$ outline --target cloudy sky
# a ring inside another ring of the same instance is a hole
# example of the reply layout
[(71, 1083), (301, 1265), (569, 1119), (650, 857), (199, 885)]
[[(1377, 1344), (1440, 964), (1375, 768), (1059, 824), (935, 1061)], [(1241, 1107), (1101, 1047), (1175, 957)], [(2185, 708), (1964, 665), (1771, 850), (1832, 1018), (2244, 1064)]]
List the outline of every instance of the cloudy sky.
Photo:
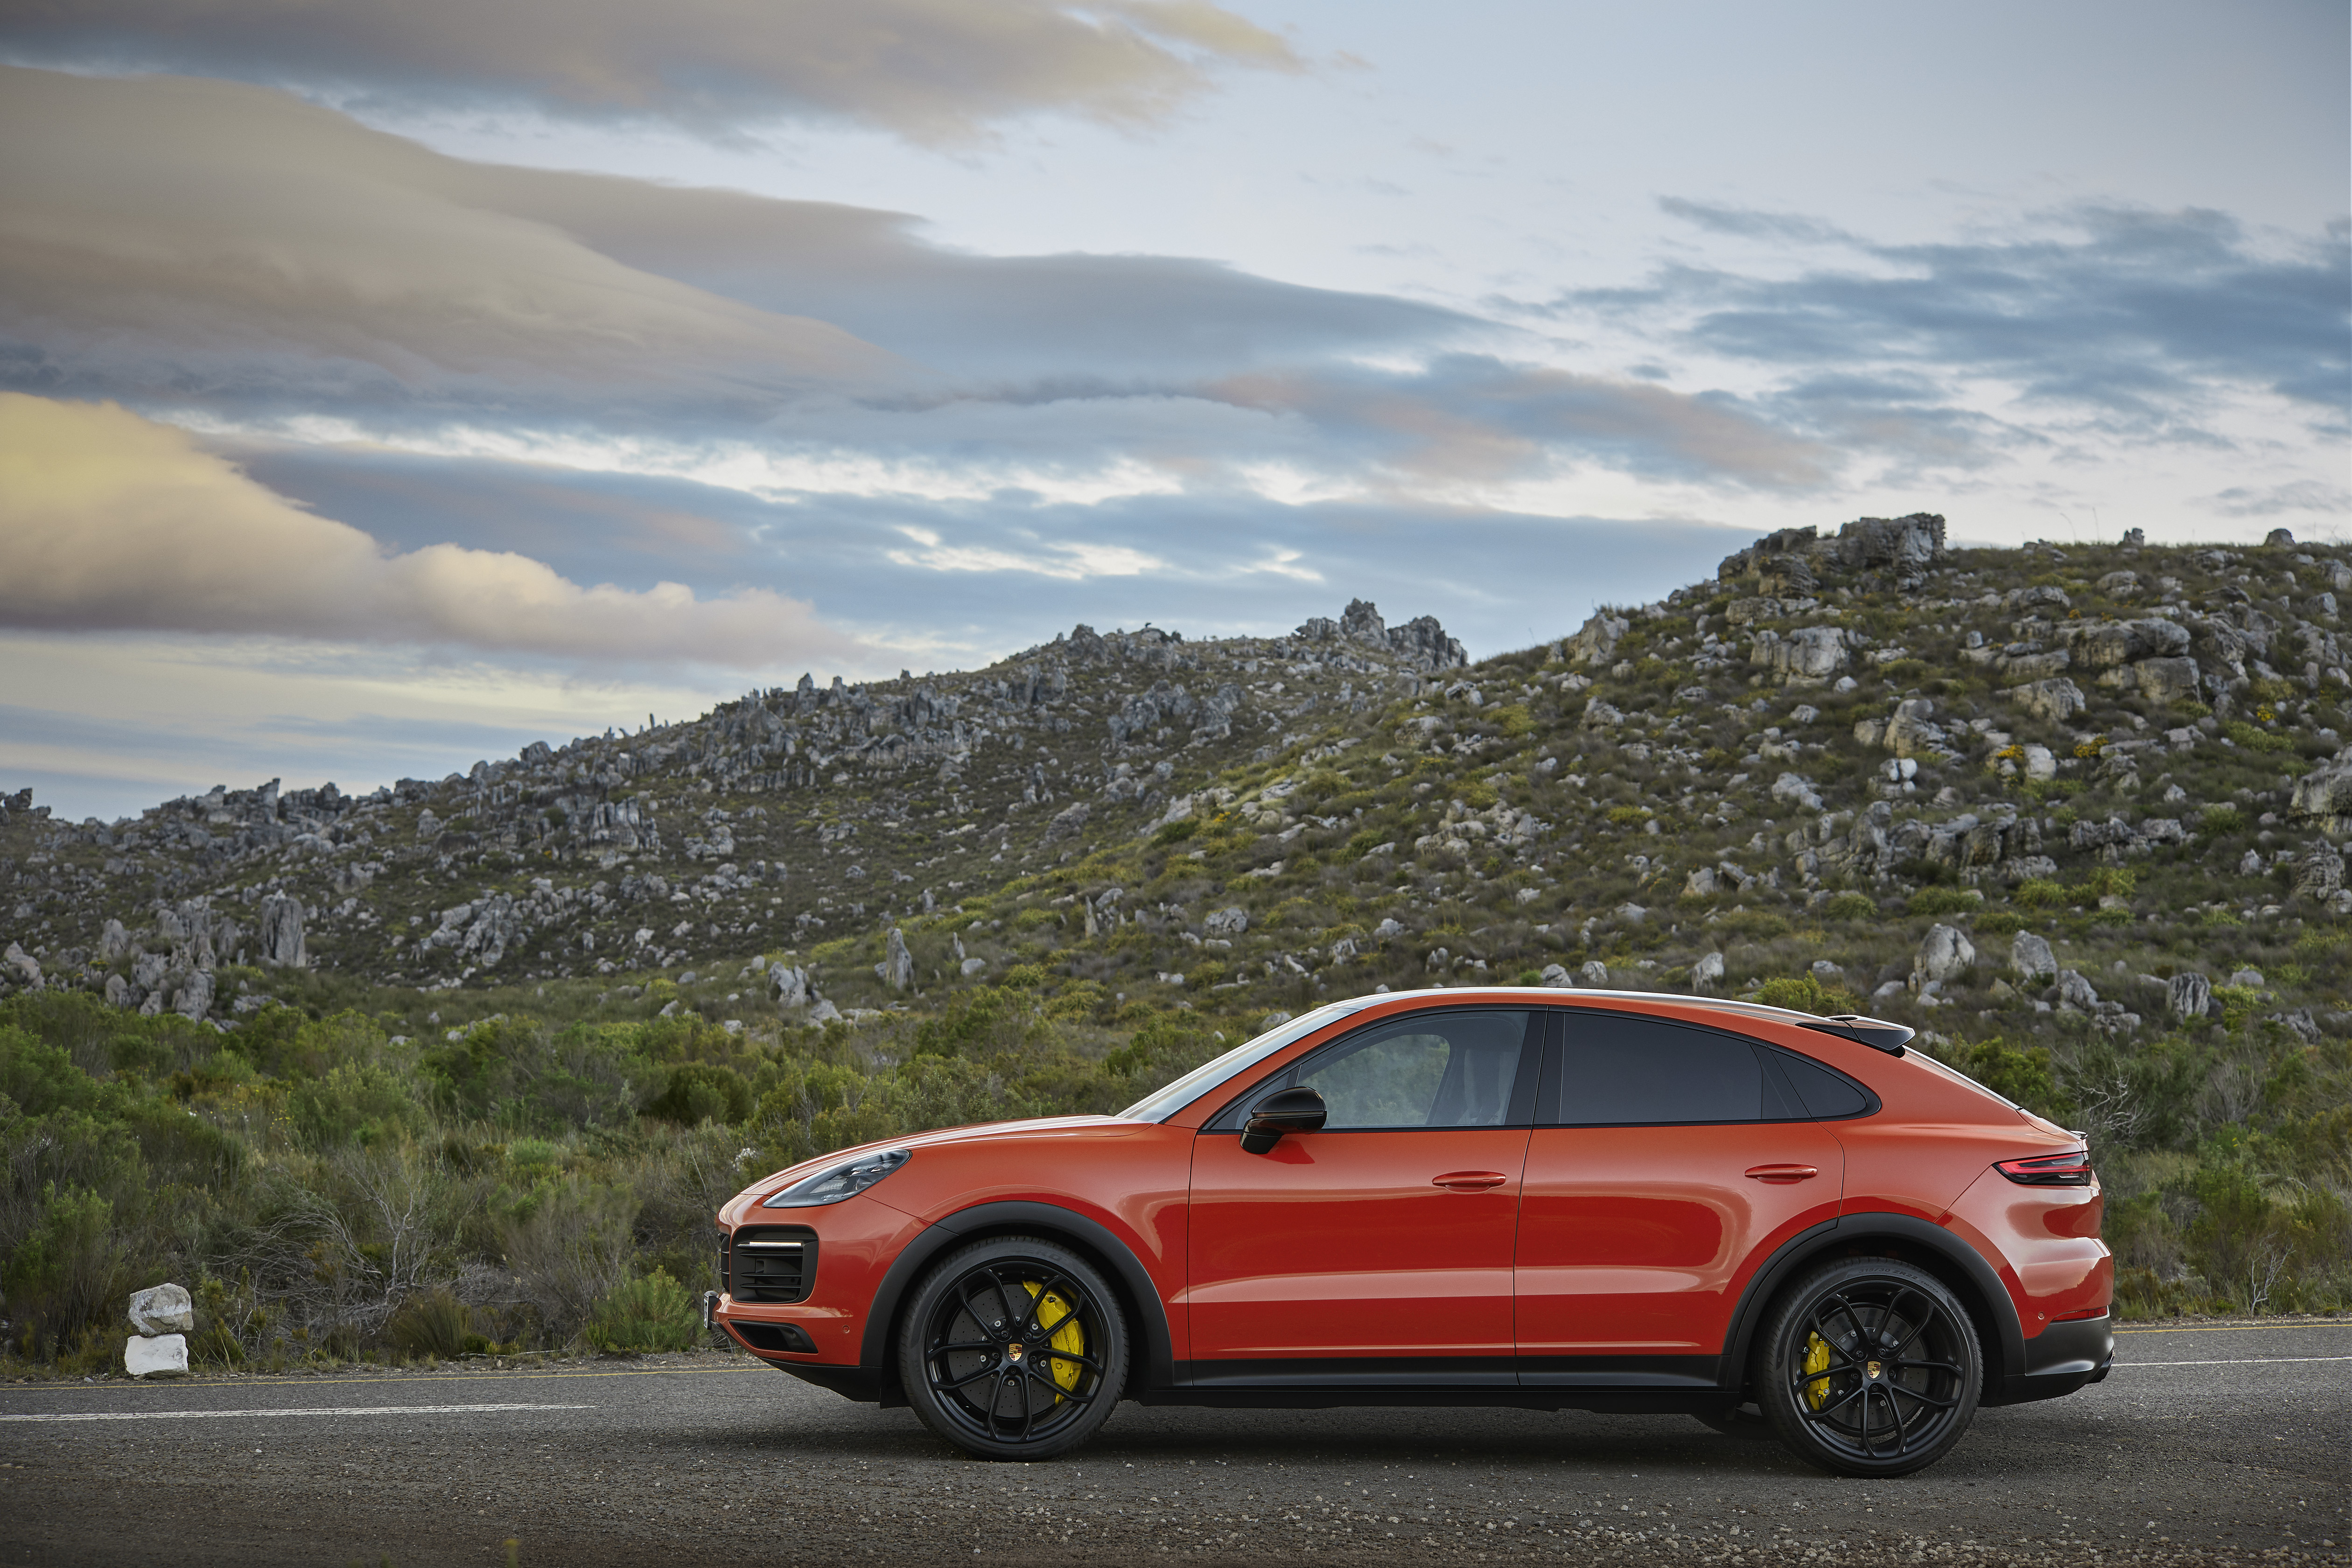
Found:
[(1764, 530), (1929, 509), (1964, 539), (2343, 537), (2352, 521), (2352, 120), (2341, 0), (2208, 4), (1339, 4), (1333, 0), (58, 0), (0, 11), (0, 787), (105, 816), (211, 783), (373, 785), (795, 679), (968, 667), (1087, 622), (1264, 633), (1368, 596), (1393, 619), (1431, 612), (1483, 655), (1570, 631), (1596, 603), (1654, 597)]

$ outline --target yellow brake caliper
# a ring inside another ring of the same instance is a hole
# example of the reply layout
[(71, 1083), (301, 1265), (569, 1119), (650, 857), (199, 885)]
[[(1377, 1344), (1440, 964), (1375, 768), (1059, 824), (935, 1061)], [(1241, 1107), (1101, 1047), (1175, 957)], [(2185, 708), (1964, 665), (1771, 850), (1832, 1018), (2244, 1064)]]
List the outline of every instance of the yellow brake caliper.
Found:
[[(1085, 1332), (1074, 1310), (1056, 1292), (1045, 1291), (1037, 1311), (1040, 1324), (1057, 1324), (1046, 1341), (1052, 1349), (1072, 1357), (1086, 1353)], [(1075, 1390), (1083, 1369), (1078, 1363), (1055, 1357), (1053, 1361), (1051, 1377), (1065, 1391)], [(1033, 1300), (1039, 1297), (1042, 1287), (1037, 1281), (1024, 1281)], [(1062, 1402), (1057, 1394), (1055, 1403)]]
[(1812, 1409), (1819, 1410), (1826, 1400), (1829, 1391), (1829, 1378), (1818, 1374), (1826, 1373), (1830, 1366), (1831, 1352), (1829, 1344), (1816, 1332), (1809, 1335), (1801, 1369), (1811, 1379), (1804, 1385), (1804, 1395)]

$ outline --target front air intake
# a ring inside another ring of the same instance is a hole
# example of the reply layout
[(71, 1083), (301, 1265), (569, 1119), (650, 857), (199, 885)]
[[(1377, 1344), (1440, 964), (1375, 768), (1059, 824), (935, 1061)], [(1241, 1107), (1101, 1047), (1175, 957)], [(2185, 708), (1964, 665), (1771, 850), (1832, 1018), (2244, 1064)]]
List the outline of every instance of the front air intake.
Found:
[(812, 1289), (817, 1265), (818, 1241), (813, 1230), (793, 1226), (744, 1226), (721, 1241), (721, 1283), (735, 1301), (748, 1303), (795, 1303), (804, 1300)]

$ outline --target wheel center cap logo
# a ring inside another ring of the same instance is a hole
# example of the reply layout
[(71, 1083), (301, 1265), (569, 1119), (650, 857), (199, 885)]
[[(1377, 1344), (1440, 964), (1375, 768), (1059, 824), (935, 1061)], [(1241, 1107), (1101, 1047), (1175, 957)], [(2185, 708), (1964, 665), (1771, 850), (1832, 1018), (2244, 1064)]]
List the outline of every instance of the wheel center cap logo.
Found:
[(1006, 1351), (1008, 1360), (1014, 1363), (1023, 1361), (1025, 1348), (1018, 1342), (1007, 1344)]
[(1866, 1366), (1867, 1375), (1874, 1380), (1882, 1376), (1882, 1363), (1877, 1361), (1870, 1361)]

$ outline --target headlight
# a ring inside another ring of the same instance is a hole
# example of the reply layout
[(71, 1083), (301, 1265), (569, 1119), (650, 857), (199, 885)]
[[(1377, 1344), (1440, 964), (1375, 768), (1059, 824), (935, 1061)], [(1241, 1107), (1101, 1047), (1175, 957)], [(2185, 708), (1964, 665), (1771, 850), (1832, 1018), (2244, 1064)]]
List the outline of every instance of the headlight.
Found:
[(912, 1151), (896, 1149), (858, 1157), (803, 1179), (763, 1200), (762, 1208), (798, 1208), (822, 1206), (838, 1203), (866, 1191), (908, 1162)]

